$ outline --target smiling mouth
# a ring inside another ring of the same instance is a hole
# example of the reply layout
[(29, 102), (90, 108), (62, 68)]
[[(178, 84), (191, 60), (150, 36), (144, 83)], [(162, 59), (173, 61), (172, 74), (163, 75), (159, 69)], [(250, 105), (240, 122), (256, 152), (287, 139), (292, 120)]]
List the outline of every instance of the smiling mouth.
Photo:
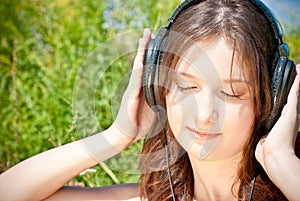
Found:
[(217, 133), (206, 131), (202, 131), (196, 130), (187, 126), (186, 125), (186, 129), (192, 133), (193, 137), (194, 137), (201, 140), (208, 140), (216, 138), (222, 135), (220, 134), (222, 133)]

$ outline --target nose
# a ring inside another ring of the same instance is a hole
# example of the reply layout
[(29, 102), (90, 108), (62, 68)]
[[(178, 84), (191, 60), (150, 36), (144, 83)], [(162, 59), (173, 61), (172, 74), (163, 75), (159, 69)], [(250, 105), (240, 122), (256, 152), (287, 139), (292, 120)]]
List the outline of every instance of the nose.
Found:
[(196, 108), (194, 117), (196, 122), (195, 121), (196, 124), (194, 125), (205, 125), (213, 123), (217, 121), (218, 117), (218, 113), (217, 104), (215, 100), (214, 95), (211, 91), (210, 89), (206, 88), (196, 95), (197, 108)]

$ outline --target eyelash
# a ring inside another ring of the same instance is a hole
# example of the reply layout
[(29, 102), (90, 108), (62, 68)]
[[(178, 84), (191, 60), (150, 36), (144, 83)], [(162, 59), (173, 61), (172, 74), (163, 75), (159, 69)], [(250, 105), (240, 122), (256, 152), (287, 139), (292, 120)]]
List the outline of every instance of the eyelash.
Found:
[(186, 87), (177, 86), (180, 91), (186, 91), (196, 89), (198, 88), (196, 86), (192, 86)]
[[(230, 98), (239, 98), (243, 95), (239, 94), (234, 94), (233, 92), (233, 94), (225, 92), (224, 90), (221, 90), (221, 94), (222, 94)], [(195, 89), (197, 89), (197, 88), (196, 86), (184, 87), (178, 86), (178, 89), (181, 91), (187, 91)]]
[[(233, 92), (228, 93), (224, 90), (221, 90), (220, 93), (226, 97), (232, 99), (238, 99), (244, 94), (236, 94)], [(178, 87), (179, 91), (184, 92), (192, 91), (196, 89), (198, 89), (198, 87), (196, 86), (189, 86), (185, 87), (183, 86), (177, 85), (177, 89)]]
[(242, 96), (241, 94), (233, 94), (235, 93), (231, 94), (226, 92), (222, 90), (221, 89), (221, 93), (226, 96), (232, 98), (238, 98)]

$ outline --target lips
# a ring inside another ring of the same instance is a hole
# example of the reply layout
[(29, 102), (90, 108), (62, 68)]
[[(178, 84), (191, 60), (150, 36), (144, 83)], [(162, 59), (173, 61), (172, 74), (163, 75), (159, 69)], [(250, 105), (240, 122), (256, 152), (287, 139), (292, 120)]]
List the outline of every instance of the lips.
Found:
[(194, 137), (201, 140), (208, 140), (216, 138), (222, 135), (220, 134), (222, 133), (217, 133), (208, 131), (196, 130), (187, 126), (186, 125), (186, 129), (192, 133), (193, 137)]

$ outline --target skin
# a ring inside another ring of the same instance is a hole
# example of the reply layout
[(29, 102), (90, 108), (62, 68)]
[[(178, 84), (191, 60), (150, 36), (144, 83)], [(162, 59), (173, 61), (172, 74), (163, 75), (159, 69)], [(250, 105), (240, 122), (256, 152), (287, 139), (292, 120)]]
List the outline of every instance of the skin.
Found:
[[(231, 86), (230, 69), (233, 49), (229, 48), (225, 41), (222, 39), (205, 43), (198, 42), (197, 46), (204, 50), (203, 54), (193, 54), (195, 48), (190, 48), (184, 57), (179, 63), (174, 75), (175, 77), (172, 86), (171, 92), (167, 97), (167, 108), (170, 127), (180, 143), (182, 138), (190, 138), (191, 143), (182, 142), (183, 146), (196, 158), (210, 160), (219, 160), (229, 158), (241, 152), (243, 146), (248, 139), (254, 120), (254, 109), (250, 98), (250, 94), (247, 83), (250, 83), (248, 79), (243, 76), (236, 60), (233, 66), (232, 77), (233, 81)], [(212, 62), (203, 62), (203, 60), (208, 60)]]
[[(145, 102), (141, 88), (142, 70), (142, 64), (145, 45), (149, 41), (151, 34), (149, 30), (145, 30), (143, 38), (140, 39), (139, 48), (133, 67), (133, 71), (129, 83), (122, 100), (119, 112), (114, 123), (106, 130), (93, 136), (55, 148), (32, 157), (18, 164), (0, 175), (0, 190), (1, 200), (84, 200), (125, 200), (127, 199), (138, 200), (138, 185), (129, 185), (113, 186), (102, 188), (92, 188), (94, 189), (71, 187), (63, 187), (65, 183), (81, 172), (118, 153), (127, 147), (137, 139), (145, 134), (152, 127), (148, 123), (154, 120), (154, 114)], [(298, 73), (295, 80), (289, 95), (288, 101), (280, 118), (267, 137), (261, 141), (257, 148), (256, 156), (259, 161), (275, 184), (279, 187), (289, 200), (297, 200), (300, 196), (297, 188), (300, 184), (299, 178), (294, 176), (300, 174), (300, 163), (293, 152), (296, 133), (296, 128), (298, 127), (297, 116), (297, 111), (300, 77), (300, 66), (297, 66)], [(215, 165), (215, 171), (220, 171), (219, 167), (230, 164), (226, 161), (236, 161), (229, 156), (239, 158), (239, 154), (235, 155), (234, 148), (231, 153), (227, 153), (228, 157), (210, 162)], [(200, 193), (214, 197), (226, 200), (228, 194), (223, 195), (215, 187), (214, 191), (207, 189), (199, 189), (195, 194), (196, 199)], [(196, 155), (193, 154), (193, 145), (189, 150), (191, 159), (196, 166), (201, 161), (204, 169), (211, 168), (211, 166), (199, 157), (199, 150), (195, 145)], [(208, 187), (214, 183), (205, 183), (206, 180), (198, 169), (194, 166), (195, 179)], [(94, 145), (98, 149), (94, 149), (92, 154), (82, 145)], [(213, 156), (218, 149), (213, 148), (210, 152), (208, 159)], [(221, 138), (217, 144), (227, 144)], [(223, 173), (227, 176), (227, 181), (231, 183), (229, 178), (230, 174)], [(226, 181), (222, 181), (221, 185), (225, 185)], [(289, 167), (289, 171), (286, 171), (286, 167)], [(210, 100), (205, 103), (210, 104)], [(223, 188), (220, 184), (220, 189)]]
[[(232, 54), (233, 50), (228, 46), (223, 38), (214, 41), (200, 42), (189, 48), (179, 63), (177, 68), (174, 73), (174, 82), (170, 93), (167, 97), (167, 109), (170, 126), (178, 141), (184, 146), (188, 153), (194, 171), (195, 187), (195, 196), (196, 200), (205, 197), (209, 200), (234, 199), (231, 194), (231, 187), (234, 181), (236, 175), (238, 162), (241, 158), (242, 148), (250, 136), (250, 132), (254, 121), (254, 108), (251, 99), (248, 84), (251, 84), (248, 78), (243, 76), (240, 70), (237, 59), (234, 60), (232, 71), (232, 83), (230, 83), (231, 77), (231, 68)], [(199, 48), (204, 51), (196, 51)], [(238, 53), (235, 58), (239, 57)]]
[(296, 65), (297, 74), (294, 83), (289, 93), (287, 103), (284, 107), (281, 116), (267, 136), (265, 138), (261, 139), (257, 146), (255, 154), (256, 157), (268, 175), (275, 185), (277, 185), (286, 196), (290, 200), (298, 200), (300, 196), (300, 193), (297, 189), (300, 183), (300, 179), (299, 175), (300, 171), (300, 161), (295, 154), (294, 148), (298, 129), (299, 125), (299, 111), (298, 109), (299, 101), (300, 69), (300, 64)]

